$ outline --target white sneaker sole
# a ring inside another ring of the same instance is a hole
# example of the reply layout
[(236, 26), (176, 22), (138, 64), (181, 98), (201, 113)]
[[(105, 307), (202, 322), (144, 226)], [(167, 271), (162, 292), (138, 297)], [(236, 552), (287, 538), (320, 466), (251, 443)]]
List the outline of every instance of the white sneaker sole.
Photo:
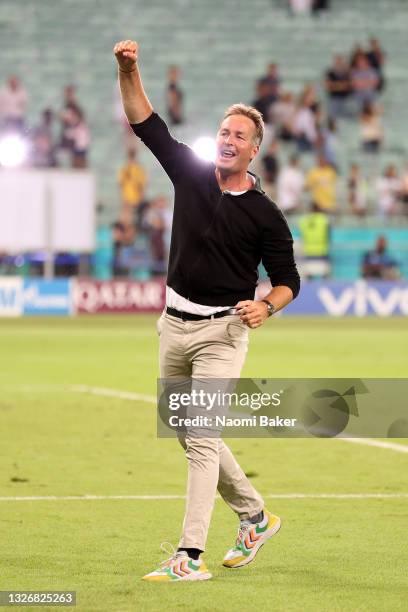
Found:
[(267, 541), (269, 539), (276, 534), (277, 534), (281, 526), (281, 522), (279, 518), (279, 522), (270, 529), (265, 532), (252, 551), (245, 559), (238, 564), (232, 566), (223, 564), (229, 569), (234, 569), (242, 567), (248, 565), (252, 561), (253, 561), (255, 557), (260, 549)]
[(181, 581), (198, 581), (207, 580), (212, 578), (212, 575), (209, 571), (204, 573), (194, 574), (190, 574), (176, 580), (160, 581), (162, 580), (149, 580), (145, 578), (141, 578), (147, 582), (162, 584), (168, 584), (177, 583)]

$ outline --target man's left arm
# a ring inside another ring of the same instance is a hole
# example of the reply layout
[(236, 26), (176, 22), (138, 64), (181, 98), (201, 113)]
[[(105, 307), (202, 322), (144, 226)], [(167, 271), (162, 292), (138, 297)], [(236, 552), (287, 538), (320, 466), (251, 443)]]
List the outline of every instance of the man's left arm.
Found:
[(293, 300), (293, 291), (288, 287), (283, 285), (274, 287), (272, 289), (262, 300), (246, 300), (238, 302), (236, 308), (241, 320), (246, 323), (248, 327), (253, 328), (260, 327), (271, 314), (267, 302), (273, 305), (273, 314), (283, 308)]
[(285, 219), (280, 211), (276, 210), (273, 220), (263, 229), (262, 256), (262, 262), (268, 274), (273, 288), (262, 300), (245, 300), (237, 303), (236, 307), (242, 321), (246, 323), (250, 328), (256, 328), (263, 324), (272, 313), (265, 300), (273, 305), (273, 312), (279, 311), (292, 301), (298, 295), (300, 287), (300, 279), (294, 258), (293, 247), (293, 239), (289, 228)]

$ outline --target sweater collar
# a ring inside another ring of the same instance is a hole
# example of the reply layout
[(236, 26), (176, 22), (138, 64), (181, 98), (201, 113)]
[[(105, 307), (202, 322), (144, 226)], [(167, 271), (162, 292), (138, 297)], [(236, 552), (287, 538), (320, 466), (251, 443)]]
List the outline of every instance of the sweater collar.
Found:
[[(261, 184), (260, 177), (248, 170), (247, 171), (247, 172), (250, 176), (254, 178), (255, 182), (253, 185), (246, 193), (248, 192), (255, 191), (261, 194), (265, 193), (261, 186)], [(216, 168), (214, 164), (212, 164), (212, 179), (215, 184), (218, 188), (219, 191), (221, 191), (215, 174), (215, 170)]]
[(250, 190), (254, 190), (260, 192), (258, 193), (264, 194), (264, 192), (262, 189), (261, 184), (260, 177), (249, 171), (247, 171), (255, 180), (255, 182), (253, 186)]

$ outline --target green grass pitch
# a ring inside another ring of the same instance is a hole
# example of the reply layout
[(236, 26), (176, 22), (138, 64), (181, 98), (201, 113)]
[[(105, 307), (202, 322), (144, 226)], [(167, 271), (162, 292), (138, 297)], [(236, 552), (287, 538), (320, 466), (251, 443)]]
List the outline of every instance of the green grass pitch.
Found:
[[(231, 571), (221, 566), (221, 559), (235, 539), (237, 520), (221, 500), (216, 501), (205, 559), (214, 579), (205, 583), (147, 584), (139, 579), (164, 559), (159, 547), (161, 541), (177, 543), (183, 514), (184, 499), (4, 501), (4, 497), (45, 496), (184, 495), (186, 464), (183, 453), (175, 440), (156, 440), (155, 406), (148, 402), (72, 392), (70, 385), (86, 385), (154, 395), (158, 345), (153, 316), (98, 317), (63, 319), (0, 320), (0, 590), (76, 590), (78, 610), (111, 612), (179, 610), (208, 611), (362, 611), (407, 610), (407, 540), (408, 498), (270, 498), (266, 496), (294, 494), (396, 494), (408, 492), (408, 454), (333, 440), (230, 440), (230, 446), (267, 501), (269, 509), (282, 517), (283, 526), (278, 536), (263, 547), (255, 561), (249, 567)], [(260, 377), (406, 377), (408, 326), (406, 319), (326, 319), (281, 317), (269, 321), (263, 329), (252, 332), (249, 352), (243, 375)]]

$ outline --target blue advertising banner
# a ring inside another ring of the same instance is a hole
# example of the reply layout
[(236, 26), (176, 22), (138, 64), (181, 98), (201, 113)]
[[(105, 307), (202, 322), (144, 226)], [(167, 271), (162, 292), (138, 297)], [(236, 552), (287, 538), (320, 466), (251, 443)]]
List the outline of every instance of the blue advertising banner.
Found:
[(355, 282), (331, 281), (302, 282), (300, 295), (284, 310), (283, 315), (326, 315), (339, 317), (344, 316), (357, 316), (362, 317), (371, 315), (383, 317), (408, 315), (408, 283), (403, 281), (399, 282), (373, 281), (368, 282), (360, 280)]
[(22, 309), (23, 315), (68, 315), (73, 314), (73, 305), (71, 285), (71, 280), (67, 279), (46, 280), (38, 279), (25, 279), (23, 283), (22, 292)]
[[(283, 310), (282, 316), (299, 315), (320, 315), (340, 317), (345, 316), (375, 316), (384, 317), (408, 315), (408, 282), (360, 281), (355, 282), (337, 281), (303, 281), (298, 298)], [(0, 316), (18, 317), (24, 315), (71, 315), (78, 311), (84, 311), (85, 306), (78, 299), (78, 288), (75, 279), (58, 279), (54, 280), (32, 279), (23, 279), (19, 277), (0, 277)], [(155, 292), (155, 302), (149, 302), (149, 311), (159, 311), (163, 309), (164, 294)], [(132, 302), (124, 303), (123, 291), (117, 296), (120, 301), (118, 312), (137, 311)], [(270, 289), (269, 282), (259, 284), (257, 291), (257, 299), (261, 299)], [(130, 298), (140, 294), (143, 284), (133, 283), (129, 294)], [(90, 309), (88, 296), (86, 312), (104, 312), (104, 302)], [(98, 291), (111, 301), (111, 293), (107, 294), (107, 288), (98, 287)]]

